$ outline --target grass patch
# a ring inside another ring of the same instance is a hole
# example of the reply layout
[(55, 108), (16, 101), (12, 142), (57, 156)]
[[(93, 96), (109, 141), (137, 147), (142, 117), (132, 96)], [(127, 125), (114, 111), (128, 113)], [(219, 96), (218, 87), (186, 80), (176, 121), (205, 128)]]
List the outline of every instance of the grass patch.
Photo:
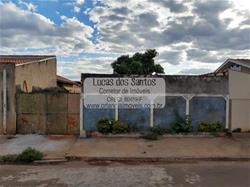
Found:
[(223, 132), (224, 130), (223, 124), (220, 122), (206, 123), (208, 122), (200, 122), (198, 125), (198, 131), (201, 132), (208, 132), (212, 133), (215, 132), (213, 133), (219, 132)]
[(240, 133), (242, 131), (241, 128), (235, 128), (235, 130), (234, 128), (232, 132), (233, 132), (236, 133), (234, 132)]
[(3, 162), (16, 162), (17, 158), (17, 155), (15, 154), (7, 154), (9, 155), (0, 156), (0, 161)]
[(175, 116), (172, 122), (171, 123), (171, 131), (174, 133), (187, 133), (192, 132), (193, 128), (192, 130), (191, 123), (191, 117), (188, 115), (187, 115), (184, 117), (183, 117), (177, 112), (175, 112)]
[(102, 118), (98, 120), (97, 124), (97, 128), (98, 132), (99, 132), (103, 134), (117, 134), (128, 133), (129, 131), (129, 126), (126, 124), (125, 124), (118, 120), (111, 120), (107, 118)]
[(143, 139), (150, 140), (159, 140), (161, 137), (162, 136), (156, 133), (149, 133), (147, 134), (142, 136)]
[(149, 130), (149, 132), (148, 132), (144, 135), (142, 137), (143, 139), (150, 140), (158, 140), (162, 138), (162, 134), (163, 136), (164, 134), (169, 132), (169, 130), (161, 127), (159, 126), (153, 126), (155, 127), (151, 127)]
[(167, 129), (159, 126), (159, 125), (157, 126), (151, 127), (150, 130), (151, 132), (159, 135), (162, 135), (171, 132)]
[(36, 160), (42, 160), (43, 156), (43, 153), (35, 149), (28, 147), (30, 148), (25, 149), (22, 153), (17, 156), (17, 160), (23, 162), (32, 162)]
[(43, 156), (43, 153), (35, 149), (29, 147), (19, 154), (10, 154), (8, 155), (0, 156), (0, 161), (3, 162), (19, 162), (30, 163), (36, 160), (42, 160)]

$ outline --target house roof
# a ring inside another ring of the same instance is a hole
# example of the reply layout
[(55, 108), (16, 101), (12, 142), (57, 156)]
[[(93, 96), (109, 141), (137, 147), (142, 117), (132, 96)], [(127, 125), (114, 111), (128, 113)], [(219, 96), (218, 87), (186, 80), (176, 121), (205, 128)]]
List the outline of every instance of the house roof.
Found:
[(57, 57), (54, 55), (0, 55), (0, 64), (3, 63), (9, 63), (19, 65), (35, 62), (39, 61), (43, 61), (55, 58)]
[(237, 64), (245, 67), (250, 68), (250, 59), (227, 59), (219, 68), (215, 70), (215, 73), (219, 73), (224, 71), (224, 70), (228, 68), (233, 64)]
[(80, 86), (80, 84), (79, 84), (75, 81), (70, 80), (64, 77), (57, 75), (57, 82), (60, 83), (68, 84)]

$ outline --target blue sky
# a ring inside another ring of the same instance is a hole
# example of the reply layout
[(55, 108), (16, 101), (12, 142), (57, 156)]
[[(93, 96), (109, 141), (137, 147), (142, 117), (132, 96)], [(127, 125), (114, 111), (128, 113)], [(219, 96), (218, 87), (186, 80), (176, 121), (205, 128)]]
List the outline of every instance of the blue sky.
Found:
[(155, 61), (161, 64), (165, 69), (166, 74), (200, 74), (212, 71), (228, 58), (250, 58), (250, 4), (248, 0), (124, 0), (11, 0), (0, 0), (0, 54), (56, 54), (58, 61), (58, 74), (77, 80), (80, 79), (80, 73), (112, 73), (110, 63), (123, 54), (132, 54), (138, 51), (142, 52), (150, 48), (156, 48), (159, 54)]

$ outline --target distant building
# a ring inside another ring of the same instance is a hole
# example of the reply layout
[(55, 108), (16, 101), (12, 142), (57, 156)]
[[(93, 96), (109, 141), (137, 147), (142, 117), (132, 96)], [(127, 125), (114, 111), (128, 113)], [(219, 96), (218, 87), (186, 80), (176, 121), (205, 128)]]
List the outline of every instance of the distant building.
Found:
[(30, 92), (37, 90), (55, 87), (57, 87), (57, 77), (56, 79), (57, 65), (56, 56), (52, 55), (0, 55), (0, 64), (15, 64), (15, 83), (17, 90), (17, 91)]
[(66, 90), (71, 93), (80, 93), (81, 91), (81, 84), (79, 82), (70, 80), (64, 77), (57, 75), (57, 86), (62, 88)]
[(230, 119), (231, 129), (240, 128), (244, 131), (246, 131), (250, 129), (250, 59), (228, 59), (216, 70), (215, 70), (214, 74), (217, 75), (223, 74), (224, 75), (228, 75), (228, 80), (229, 93), (230, 105), (231, 117)]
[(250, 59), (228, 59), (217, 69), (216, 69), (214, 73), (217, 74), (228, 74), (228, 70), (231, 70), (239, 72), (246, 73), (250, 74)]

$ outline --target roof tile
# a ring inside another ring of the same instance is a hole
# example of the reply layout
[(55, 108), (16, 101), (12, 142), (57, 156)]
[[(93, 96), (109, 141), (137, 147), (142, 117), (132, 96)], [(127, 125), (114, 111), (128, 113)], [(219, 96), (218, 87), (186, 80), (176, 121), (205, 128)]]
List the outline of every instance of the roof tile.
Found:
[(54, 55), (0, 55), (0, 63), (4, 63), (21, 64), (28, 63), (30, 62), (44, 60), (42, 59), (54, 58), (52, 57), (56, 58), (56, 56)]

